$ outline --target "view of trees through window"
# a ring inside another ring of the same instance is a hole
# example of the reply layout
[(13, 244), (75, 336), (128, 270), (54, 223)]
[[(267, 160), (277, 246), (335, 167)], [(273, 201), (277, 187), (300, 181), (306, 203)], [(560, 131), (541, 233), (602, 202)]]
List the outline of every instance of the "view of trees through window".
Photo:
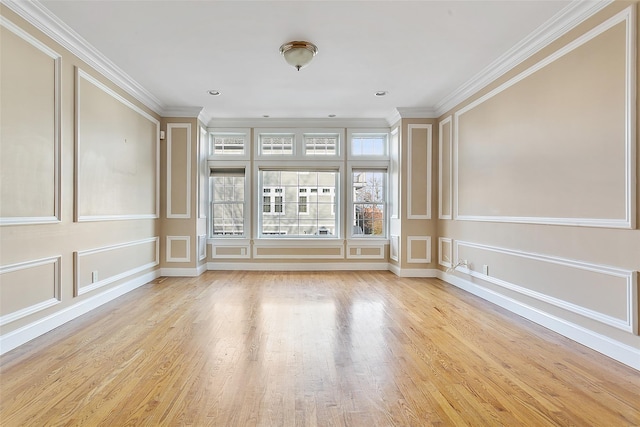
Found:
[(240, 236), (244, 235), (244, 215), (245, 181), (244, 170), (239, 171), (231, 170), (216, 170), (211, 172), (211, 223), (212, 235), (222, 236), (226, 235), (235, 236)]
[(354, 220), (353, 231), (353, 236), (364, 235), (385, 236), (385, 189), (386, 171), (353, 171), (352, 184), (353, 182), (353, 216)]

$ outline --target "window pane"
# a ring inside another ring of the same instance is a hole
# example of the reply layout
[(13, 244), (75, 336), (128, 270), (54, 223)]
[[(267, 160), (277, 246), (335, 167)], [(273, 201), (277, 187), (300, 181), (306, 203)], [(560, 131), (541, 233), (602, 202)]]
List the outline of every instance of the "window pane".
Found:
[(339, 138), (339, 135), (324, 135), (320, 134), (318, 135), (305, 135), (304, 137), (305, 155), (336, 155)]
[[(265, 207), (260, 215), (260, 233), (264, 236), (285, 236), (289, 237), (306, 236), (336, 236), (337, 220), (334, 194), (338, 173), (334, 171), (270, 171), (260, 171), (262, 188), (258, 190), (264, 194), (268, 189), (271, 196), (264, 196), (269, 202), (264, 201), (264, 206), (271, 205), (270, 212)], [(266, 182), (278, 182), (278, 186), (269, 186)], [(324, 188), (328, 189), (330, 193), (322, 194)]]
[(351, 154), (354, 156), (385, 156), (387, 153), (387, 134), (353, 134), (351, 141)]
[(353, 218), (352, 235), (357, 236), (374, 236), (383, 237), (385, 234), (386, 214), (385, 210), (386, 194), (386, 171), (372, 171), (354, 170), (352, 175), (353, 197)]
[(244, 193), (245, 179), (244, 175), (239, 175), (237, 171), (230, 172), (230, 170), (221, 169), (211, 170), (210, 184), (211, 188), (211, 206), (210, 210), (211, 222), (211, 236), (231, 235), (244, 236)]
[(246, 134), (212, 134), (212, 146), (210, 152), (214, 155), (243, 155), (245, 152), (245, 144)]
[(294, 135), (260, 135), (260, 152), (264, 155), (289, 155), (293, 154)]

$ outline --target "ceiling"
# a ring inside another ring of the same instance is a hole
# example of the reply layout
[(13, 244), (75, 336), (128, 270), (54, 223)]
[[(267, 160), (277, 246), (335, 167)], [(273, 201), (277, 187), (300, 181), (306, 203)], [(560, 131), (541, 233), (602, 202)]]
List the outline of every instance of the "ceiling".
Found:
[[(39, 0), (41, 4), (120, 69), (164, 109), (202, 106), (209, 118), (323, 118), (333, 114), (340, 118), (389, 118), (399, 110), (436, 112), (445, 107), (451, 96), (516, 50), (573, 6), (575, 1), (353, 1), (163, 1)], [(306, 40), (318, 45), (319, 52), (310, 65), (299, 71), (287, 64), (279, 53), (280, 44), (294, 40)], [(223, 93), (216, 97), (207, 94), (212, 88)], [(385, 97), (373, 96), (376, 91), (388, 91)]]

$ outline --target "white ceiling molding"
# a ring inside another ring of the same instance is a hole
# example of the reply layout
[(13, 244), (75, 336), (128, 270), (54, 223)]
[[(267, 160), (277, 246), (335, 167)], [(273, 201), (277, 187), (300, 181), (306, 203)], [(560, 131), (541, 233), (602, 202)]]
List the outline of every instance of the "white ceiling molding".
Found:
[(21, 17), (85, 62), (146, 106), (160, 115), (164, 115), (164, 107), (160, 101), (121, 69), (102, 54), (77, 33), (54, 15), (36, 0), (32, 1), (10, 0), (2, 0), (2, 4), (6, 6)]
[(394, 109), (393, 113), (390, 115), (386, 117), (386, 119), (388, 126), (392, 126), (399, 122), (402, 118), (400, 114), (397, 109)]
[(208, 122), (207, 127), (212, 128), (252, 128), (256, 127), (263, 128), (323, 128), (327, 127), (336, 128), (389, 128), (388, 122), (384, 119), (343, 118), (320, 118), (316, 119), (310, 118), (220, 118), (218, 119), (214, 118)]
[(613, 0), (590, 1), (580, 0), (574, 0), (550, 20), (537, 29), (527, 37), (515, 45), (488, 66), (434, 106), (436, 117), (441, 116), (480, 90), (566, 33), (613, 2)]
[(397, 107), (398, 114), (402, 118), (438, 118), (436, 110), (430, 107), (421, 107), (417, 108), (411, 107)]
[(203, 109), (202, 107), (191, 107), (175, 106), (170, 107), (164, 107), (162, 116), (165, 117), (188, 118), (198, 118)]

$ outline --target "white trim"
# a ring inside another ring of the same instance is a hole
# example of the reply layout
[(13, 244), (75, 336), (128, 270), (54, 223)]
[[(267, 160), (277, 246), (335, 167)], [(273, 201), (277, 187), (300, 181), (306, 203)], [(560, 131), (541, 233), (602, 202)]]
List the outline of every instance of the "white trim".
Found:
[(360, 119), (354, 118), (350, 119), (330, 118), (326, 119), (318, 118), (314, 119), (310, 118), (214, 118), (207, 123), (207, 128), (256, 128), (267, 129), (290, 128), (364, 128), (368, 129), (375, 128), (387, 128), (388, 130), (389, 125), (385, 119), (380, 119), (366, 118)]
[[(390, 259), (399, 262), (400, 252), (400, 239), (398, 235), (390, 235)], [(395, 250), (395, 255), (394, 252), (394, 248)]]
[(440, 115), (434, 108), (430, 107), (397, 107), (396, 109), (400, 118), (404, 119), (419, 118), (426, 118), (430, 119), (432, 118), (436, 118)]
[[(432, 124), (408, 124), (407, 147), (407, 205), (407, 219), (431, 219), (431, 204), (432, 162)], [(414, 129), (427, 129), (427, 137), (426, 182), (426, 214), (413, 214), (412, 206), (412, 184), (414, 176), (413, 175), (411, 158), (413, 154), (412, 150), (413, 146), (413, 137), (412, 130)]]
[(108, 289), (101, 293), (80, 301), (53, 314), (37, 320), (16, 330), (7, 333), (0, 336), (0, 354), (3, 354), (76, 318), (91, 311), (108, 302), (156, 279), (159, 275), (159, 270), (155, 270), (135, 278), (115, 287)]
[(2, 4), (6, 6), (80, 59), (156, 113), (166, 116), (163, 112), (164, 107), (160, 100), (149, 92), (90, 44), (76, 32), (63, 22), (37, 1), (2, 0)]
[(631, 271), (602, 265), (527, 252), (462, 241), (455, 241), (455, 256), (459, 259), (459, 247), (467, 247), (519, 257), (549, 263), (624, 279), (626, 280), (626, 319), (620, 319), (595, 310), (512, 283), (506, 281), (493, 276), (489, 276), (463, 267), (457, 271), (535, 299), (562, 309), (628, 332), (637, 333), (637, 326), (638, 305), (637, 301), (638, 289), (635, 272)]
[(202, 219), (207, 219), (208, 195), (208, 187), (207, 183), (210, 175), (210, 171), (207, 166), (209, 133), (205, 127), (199, 126), (199, 129), (197, 141), (197, 167), (196, 198), (197, 202), (196, 204), (197, 218)]
[[(407, 263), (431, 263), (431, 236), (407, 236)], [(415, 241), (422, 241), (426, 242), (426, 258), (414, 258), (412, 255), (412, 243)]]
[[(446, 268), (451, 268), (453, 264), (452, 265), (453, 249), (453, 242), (451, 238), (439, 237), (438, 240), (438, 264)], [(448, 254), (448, 262), (445, 256), (443, 248), (445, 243), (447, 243), (451, 246)]]
[[(191, 123), (169, 123), (167, 126), (167, 162), (167, 171), (166, 173), (167, 187), (166, 197), (167, 201), (167, 219), (191, 219)], [(172, 165), (172, 159), (173, 139), (172, 130), (175, 129), (183, 128), (187, 130), (186, 141), (186, 176), (185, 201), (186, 205), (185, 209), (185, 213), (178, 214), (174, 214), (172, 208), (173, 208), (171, 195), (172, 191), (172, 173), (171, 169)]]
[[(383, 241), (378, 240), (372, 241), (368, 241), (365, 239), (355, 239), (351, 240), (347, 240), (346, 251), (346, 259), (385, 259), (386, 255), (385, 252), (385, 247), (388, 243), (387, 239)], [(355, 248), (358, 253), (363, 248), (375, 248), (379, 251), (377, 255), (364, 255), (357, 253), (356, 255), (351, 254), (351, 248)]]
[(483, 287), (470, 281), (438, 270), (437, 277), (446, 282), (525, 318), (614, 359), (635, 369), (640, 370), (640, 349), (632, 347), (608, 337), (562, 319), (491, 290)]
[(205, 259), (206, 259), (207, 255), (206, 246), (207, 248), (207, 241), (206, 234), (202, 234), (198, 236), (197, 235), (198, 241), (198, 260), (201, 261)]
[[(400, 135), (400, 127), (394, 127), (389, 133), (389, 173), (388, 177), (389, 186), (389, 190), (388, 194), (389, 198), (388, 203), (391, 209), (389, 219), (399, 219), (401, 216), (401, 197), (402, 181), (401, 177), (402, 173), (402, 149)], [(394, 175), (397, 182), (393, 182)], [(392, 143), (395, 138), (395, 144)], [(395, 160), (395, 168), (394, 165), (394, 158)]]
[[(320, 239), (309, 241), (304, 241), (298, 242), (289, 240), (277, 239), (267, 241), (254, 241), (253, 250), (253, 258), (256, 259), (345, 259), (344, 247), (343, 239)], [(258, 249), (319, 249), (317, 248), (328, 249), (339, 249), (339, 254), (330, 255), (322, 254), (316, 255), (310, 254), (306, 255), (298, 253), (294, 254), (280, 254), (258, 255)]]
[(549, 20), (494, 61), (481, 71), (435, 105), (436, 117), (441, 116), (485, 87), (563, 35), (610, 4), (612, 0), (595, 1), (591, 2), (575, 0)]
[(388, 269), (398, 277), (421, 278), (433, 278), (437, 277), (439, 270), (435, 269), (412, 269), (402, 268), (396, 265), (389, 264)]
[[(618, 228), (635, 228), (635, 181), (636, 177), (635, 148), (635, 60), (635, 32), (633, 28), (635, 24), (634, 15), (635, 9), (632, 5), (625, 9), (584, 34), (526, 70), (456, 112), (454, 126), (454, 168), (456, 172), (454, 187), (455, 206), (454, 219), (470, 221), (505, 222), (540, 224)], [(488, 100), (589, 41), (621, 22), (626, 22), (626, 72), (625, 83), (626, 87), (625, 112), (625, 219), (601, 218), (566, 218), (544, 217), (507, 216), (460, 215), (458, 211), (459, 207), (458, 198), (458, 166), (459, 126), (460, 116)]]
[(0, 266), (0, 275), (11, 272), (33, 268), (49, 264), (53, 264), (54, 268), (53, 276), (53, 296), (48, 299), (32, 305), (10, 313), (0, 316), (0, 327), (33, 314), (60, 303), (61, 301), (61, 287), (60, 270), (61, 256), (53, 256), (51, 257), (23, 262), (4, 266)]
[[(438, 160), (439, 164), (438, 171), (439, 176), (438, 183), (438, 219), (452, 219), (453, 207), (452, 209), (453, 193), (453, 129), (452, 116), (450, 115), (439, 122), (439, 156)], [(444, 213), (443, 204), (443, 180), (447, 178), (449, 185), (448, 197), (449, 195), (449, 202), (447, 206), (448, 213)], [(445, 144), (449, 152), (449, 160), (448, 164), (449, 170), (448, 176), (443, 176), (443, 152)], [(449, 124), (449, 137), (447, 141), (443, 141), (443, 129), (446, 124)]]
[(38, 40), (37, 39), (3, 16), (0, 16), (0, 25), (16, 35), (49, 57), (53, 60), (54, 86), (54, 119), (53, 138), (54, 174), (53, 187), (54, 191), (53, 198), (53, 203), (54, 211), (52, 216), (20, 217), (0, 217), (0, 225), (36, 224), (53, 223), (61, 222), (61, 169), (62, 148), (61, 143), (61, 63), (62, 59), (61, 55)]
[[(166, 236), (166, 262), (191, 262), (190, 249), (190, 236)], [(172, 245), (173, 241), (186, 241), (186, 252), (185, 257), (177, 257), (175, 258), (171, 256), (172, 252)]]
[(262, 263), (254, 262), (222, 262), (218, 263), (210, 261), (207, 265), (208, 270), (215, 271), (360, 271), (364, 270), (377, 271), (384, 271), (388, 270), (388, 263), (384, 262), (316, 262), (294, 263), (282, 263), (266, 262)]
[[(77, 222), (120, 220), (155, 219), (159, 218), (160, 204), (160, 122), (154, 117), (120, 95), (80, 68), (75, 66), (75, 123), (74, 178), (74, 184), (75, 188), (74, 197), (74, 215)], [(87, 81), (105, 93), (154, 124), (156, 128), (155, 142), (156, 148), (155, 183), (155, 212), (147, 214), (100, 215), (80, 215), (80, 202), (81, 198), (79, 169), (80, 171), (80, 151), (81, 147), (80, 134), (80, 79)]]
[[(209, 244), (211, 247), (211, 255), (212, 259), (247, 259), (251, 258), (251, 250), (250, 243), (249, 239), (241, 239), (224, 241), (220, 240), (213, 240), (209, 239)], [(240, 249), (241, 254), (237, 255), (233, 255), (217, 254), (217, 247), (230, 247)]]
[(207, 270), (207, 265), (208, 264), (204, 263), (195, 268), (170, 268), (164, 267), (160, 269), (160, 276), (165, 277), (197, 277), (205, 271)]
[[(74, 296), (82, 295), (140, 272), (154, 267), (158, 265), (160, 260), (159, 255), (159, 237), (151, 237), (153, 238), (142, 239), (125, 243), (101, 247), (87, 250), (73, 252), (74, 260)], [(118, 249), (150, 243), (155, 242), (155, 257), (154, 261), (142, 265), (95, 282), (87, 286), (80, 287), (79, 276), (80, 259), (84, 256), (105, 252)]]
[(203, 111), (203, 107), (179, 106), (165, 106), (162, 111), (162, 116), (166, 118), (198, 118)]

